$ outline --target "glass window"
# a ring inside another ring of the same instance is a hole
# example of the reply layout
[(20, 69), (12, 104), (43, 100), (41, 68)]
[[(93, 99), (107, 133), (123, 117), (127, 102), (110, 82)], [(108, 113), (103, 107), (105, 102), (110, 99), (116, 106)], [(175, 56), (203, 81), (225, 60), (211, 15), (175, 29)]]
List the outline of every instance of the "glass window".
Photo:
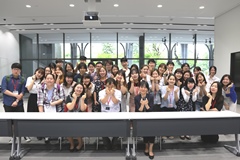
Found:
[(39, 58), (42, 59), (49, 59), (64, 58), (63, 43), (63, 34), (59, 33), (60, 34), (47, 34), (43, 33), (45, 34), (39, 34)]
[(148, 33), (150, 34), (145, 34), (145, 58), (155, 58), (157, 59), (166, 58), (164, 59), (168, 58), (168, 50), (166, 46), (165, 46), (163, 41), (166, 40), (167, 43), (168, 41), (168, 35), (166, 34), (162, 34)]
[[(142, 33), (133, 33), (129, 34), (123, 33), (119, 33), (118, 36), (118, 42), (119, 40), (118, 49), (118, 58), (120, 59), (124, 57), (128, 58), (128, 63), (129, 67), (133, 64), (137, 64), (139, 67), (139, 37), (143, 35)], [(121, 64), (119, 59), (118, 65), (119, 64)], [(118, 66), (121, 68), (121, 65)]]
[(104, 58), (104, 59), (109, 58), (117, 58), (117, 42), (116, 44), (117, 38), (116, 33), (111, 33), (101, 34), (93, 33), (92, 36), (92, 50), (91, 57), (95, 59)]
[(21, 45), (20, 50), (21, 58), (24, 59), (36, 59), (38, 58), (37, 45), (37, 34), (23, 34), (25, 35), (20, 35), (20, 47)]
[(68, 33), (69, 34), (65, 34), (65, 61), (70, 62), (74, 65), (78, 62), (79, 62), (80, 55), (84, 55), (88, 58), (90, 58), (90, 34), (88, 33), (84, 34), (80, 34)]
[(38, 61), (36, 60), (32, 61), (34, 60), (23, 60), (21, 61), (22, 69), (22, 76), (26, 78), (33, 75), (35, 70), (38, 68)]

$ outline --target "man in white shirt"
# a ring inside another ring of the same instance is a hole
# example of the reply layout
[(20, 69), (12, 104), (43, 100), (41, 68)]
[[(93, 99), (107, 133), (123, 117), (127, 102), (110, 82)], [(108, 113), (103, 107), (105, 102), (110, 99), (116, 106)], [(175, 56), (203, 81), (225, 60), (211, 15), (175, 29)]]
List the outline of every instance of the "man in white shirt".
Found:
[[(108, 78), (106, 81), (106, 87), (105, 89), (100, 91), (99, 94), (99, 100), (101, 104), (101, 111), (104, 112), (120, 112), (121, 96), (121, 91), (117, 90), (116, 87), (116, 81), (112, 78)], [(116, 145), (115, 145), (118, 139), (118, 137), (113, 137), (112, 141), (111, 142), (109, 137), (103, 137), (103, 142), (107, 150), (116, 148)]]

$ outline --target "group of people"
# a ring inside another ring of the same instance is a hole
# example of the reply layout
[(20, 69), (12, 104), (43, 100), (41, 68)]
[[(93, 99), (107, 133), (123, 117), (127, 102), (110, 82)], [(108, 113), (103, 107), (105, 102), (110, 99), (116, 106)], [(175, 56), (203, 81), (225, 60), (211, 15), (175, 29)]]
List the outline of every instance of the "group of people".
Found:
[[(140, 68), (135, 64), (131, 65), (129, 69), (127, 58), (121, 58), (121, 69), (110, 60), (104, 62), (90, 62), (86, 64), (86, 57), (81, 55), (80, 62), (75, 66), (71, 63), (65, 63), (61, 60), (57, 58), (56, 63), (51, 63), (44, 68), (39, 67), (35, 70), (34, 74), (25, 80), (21, 75), (21, 64), (17, 63), (13, 63), (11, 67), (12, 74), (4, 76), (2, 80), (3, 106), (6, 112), (24, 112), (23, 103), (23, 96), (26, 90), (31, 94), (28, 99), (27, 112), (145, 112), (198, 111), (213, 111), (230, 110), (236, 113), (237, 97), (234, 84), (230, 75), (225, 73), (220, 80), (216, 75), (217, 69), (214, 65), (209, 68), (209, 75), (205, 76), (201, 71), (200, 67), (194, 67), (192, 73), (188, 63), (182, 64), (181, 68), (174, 69), (174, 64), (171, 60), (166, 63), (162, 63), (157, 66), (154, 59), (149, 59), (148, 64), (144, 65)], [(154, 137), (144, 137), (145, 148), (144, 152), (150, 159), (154, 159), (153, 147), (154, 141)], [(117, 137), (113, 137), (111, 141), (109, 137), (103, 137), (103, 141), (105, 145), (106, 149), (114, 149), (116, 146)], [(80, 150), (83, 144), (82, 138), (78, 136), (78, 145), (74, 147), (74, 141), (72, 137), (68, 137), (70, 145), (69, 151)], [(190, 135), (181, 135), (181, 139), (191, 139)], [(168, 138), (172, 140), (172, 136), (163, 136), (164, 139)], [(44, 141), (49, 141), (46, 137)]]

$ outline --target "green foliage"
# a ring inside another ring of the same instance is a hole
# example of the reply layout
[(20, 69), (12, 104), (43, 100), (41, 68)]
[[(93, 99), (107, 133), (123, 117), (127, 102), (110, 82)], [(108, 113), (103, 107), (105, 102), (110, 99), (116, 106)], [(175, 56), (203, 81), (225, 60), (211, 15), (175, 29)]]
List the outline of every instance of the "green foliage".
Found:
[[(108, 43), (103, 43), (102, 53), (109, 54), (113, 54), (114, 52), (114, 48), (112, 44)], [(99, 58), (100, 58), (100, 57), (99, 56)]]

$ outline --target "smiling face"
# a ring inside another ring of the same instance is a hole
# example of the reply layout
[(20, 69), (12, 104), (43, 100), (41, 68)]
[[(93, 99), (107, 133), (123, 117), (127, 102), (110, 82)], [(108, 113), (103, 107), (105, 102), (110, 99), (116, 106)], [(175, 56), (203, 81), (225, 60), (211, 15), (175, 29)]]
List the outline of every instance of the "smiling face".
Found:
[(38, 71), (35, 73), (36, 78), (39, 79), (40, 79), (44, 76), (42, 72)]
[(52, 74), (48, 74), (46, 77), (45, 81), (47, 86), (50, 87), (54, 85), (55, 81), (55, 79), (53, 75)]
[(102, 69), (101, 67), (99, 73), (100, 77), (106, 77), (107, 73), (107, 70), (106, 72), (105, 68), (102, 67)]
[(83, 86), (80, 84), (78, 84), (74, 89), (75, 94), (79, 96), (82, 94), (83, 90)]
[(218, 91), (218, 87), (217, 83), (212, 83), (211, 88), (210, 86), (210, 90), (212, 94), (216, 94)]
[(231, 81), (228, 76), (225, 76), (222, 81), (222, 84), (225, 86), (229, 85), (231, 82)]
[(167, 80), (169, 85), (173, 86), (176, 82), (176, 80), (175, 76), (171, 75), (167, 78), (169, 79)]

